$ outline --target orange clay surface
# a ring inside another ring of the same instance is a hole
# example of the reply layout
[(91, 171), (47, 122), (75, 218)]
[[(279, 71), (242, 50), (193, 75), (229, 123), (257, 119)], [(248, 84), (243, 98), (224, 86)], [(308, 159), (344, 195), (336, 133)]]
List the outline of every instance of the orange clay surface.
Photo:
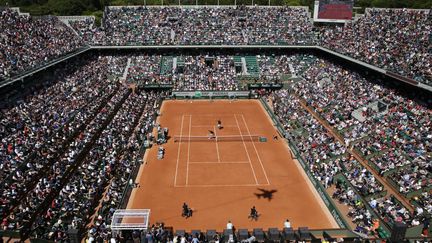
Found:
[[(210, 229), (223, 230), (226, 226), (227, 221), (231, 220), (235, 227), (248, 229), (273, 227), (282, 228), (284, 220), (289, 219), (294, 228), (306, 226), (312, 229), (338, 228), (335, 222), (306, 177), (293, 159), (284, 139), (273, 140), (273, 135), (278, 133), (258, 100), (215, 101), (201, 100), (191, 102), (182, 100), (180, 101), (164, 101), (158, 122), (163, 127), (169, 127), (169, 136), (208, 136), (208, 130), (214, 131), (217, 136), (259, 135), (267, 138), (268, 142), (248, 141), (223, 141), (217, 142), (213, 140), (186, 142), (174, 142), (173, 138), (163, 145), (166, 151), (164, 160), (157, 160), (157, 145), (153, 146), (145, 155), (145, 163), (141, 167), (137, 179), (140, 187), (134, 189), (129, 201), (128, 208), (137, 209), (151, 209), (150, 223), (162, 222), (177, 229), (193, 230), (198, 229), (203, 230)], [(193, 217), (186, 219), (181, 216), (183, 202), (187, 203), (194, 210)], [(258, 221), (251, 221), (248, 217), (251, 206), (255, 206), (260, 215)], [(217, 120), (221, 120), (223, 129), (217, 129)]]

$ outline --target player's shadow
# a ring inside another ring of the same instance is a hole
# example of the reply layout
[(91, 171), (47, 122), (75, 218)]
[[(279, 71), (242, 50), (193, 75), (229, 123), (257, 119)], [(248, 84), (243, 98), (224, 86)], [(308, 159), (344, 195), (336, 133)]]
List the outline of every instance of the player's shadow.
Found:
[(268, 199), (268, 201), (271, 201), (273, 198), (274, 193), (278, 192), (276, 191), (278, 190), (267, 190), (259, 188), (256, 188), (261, 192), (257, 193), (254, 193), (254, 194), (258, 199), (265, 198), (263, 199)]

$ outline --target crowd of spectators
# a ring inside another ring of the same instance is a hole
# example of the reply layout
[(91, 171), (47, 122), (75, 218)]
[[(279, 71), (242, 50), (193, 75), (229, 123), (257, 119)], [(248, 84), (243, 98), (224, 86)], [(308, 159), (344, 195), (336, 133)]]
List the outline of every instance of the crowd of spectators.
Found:
[[(343, 170), (338, 159), (340, 156), (344, 156), (346, 149), (343, 145), (337, 142), (315, 118), (302, 107), (298, 98), (291, 94), (286, 90), (281, 90), (272, 94), (274, 112), (277, 116), (287, 132), (286, 136), (294, 141), (298, 149), (302, 159), (307, 163), (309, 169), (316, 179), (320, 181), (325, 188), (331, 187), (336, 180), (334, 176)], [(351, 209), (348, 215), (356, 226), (356, 231), (366, 234), (370, 234), (374, 231), (373, 227), (372, 215), (366, 208), (360, 196), (356, 194), (351, 185), (346, 185), (339, 182), (335, 184), (336, 190), (332, 197), (344, 204), (349, 205)]]
[(403, 166), (404, 166), (410, 163), (409, 159), (402, 151), (397, 148), (389, 148), (389, 149), (385, 151), (381, 154), (370, 158), (369, 160), (374, 163), (377, 167), (381, 175), (383, 175)]
[(377, 211), (379, 215), (384, 221), (392, 224), (395, 222), (405, 222), (409, 223), (409, 226), (415, 226), (420, 224), (420, 221), (417, 219), (413, 219), (411, 214), (395, 197), (391, 195), (390, 197), (377, 199), (372, 198), (369, 203), (373, 209)]
[(108, 71), (106, 58), (96, 58), (83, 63), (79, 66), (78, 62), (69, 63), (58, 70), (58, 76), (51, 77), (46, 83), (47, 89), (37, 90), (31, 95), (19, 100), (9, 109), (2, 110), (1, 123), (0, 127), (2, 138), (0, 148), (1, 163), (0, 163), (2, 182), (0, 186), (1, 194), (7, 196), (2, 198), (1, 211), (8, 211), (7, 207), (19, 202), (20, 198), (24, 194), (35, 178), (39, 177), (43, 170), (49, 168), (56, 158), (72, 139), (82, 131), (82, 123), (91, 119), (100, 106), (117, 88), (115, 84), (106, 80), (104, 73)]
[(376, 231), (379, 227), (379, 223), (378, 219), (374, 218), (371, 212), (366, 207), (364, 202), (359, 195), (355, 193), (354, 189), (348, 184), (344, 183), (344, 181), (337, 180), (335, 184), (336, 189), (332, 196), (336, 200), (340, 203), (349, 206), (349, 211), (347, 216), (351, 218), (353, 223), (356, 225), (354, 231), (367, 235), (378, 235)]
[(413, 197), (412, 201), (413, 203), (416, 207), (416, 214), (418, 215), (424, 213), (430, 215), (432, 215), (432, 201), (431, 192), (427, 191), (423, 192), (421, 194), (414, 197)]
[[(332, 196), (336, 200), (340, 203), (349, 206), (350, 209), (347, 215), (356, 226), (355, 231), (368, 235), (378, 233), (379, 223), (377, 218), (373, 216), (373, 212), (366, 208), (366, 198), (376, 195), (381, 197), (380, 193), (385, 189), (376, 179), (373, 174), (368, 171), (357, 161), (353, 158), (346, 155), (344, 146), (335, 141), (328, 133), (326, 129), (301, 106), (300, 102), (294, 95), (290, 95), (287, 90), (277, 92), (272, 95), (275, 112), (283, 125), (287, 132), (287, 136), (294, 141), (300, 153), (301, 157), (307, 164), (310, 170), (316, 179), (320, 181), (325, 188), (331, 187), (335, 182), (335, 191)], [(343, 173), (346, 177), (349, 183), (334, 179), (338, 173)], [(405, 222), (416, 222), (407, 217)], [(406, 210), (402, 205), (399, 211)]]
[(344, 167), (345, 171), (344, 173), (351, 184), (360, 194), (361, 196), (366, 197), (372, 196), (381, 193), (384, 189), (380, 182), (376, 179), (374, 175), (363, 166), (357, 160), (351, 156), (345, 156), (340, 158), (336, 159), (336, 163)]
[(237, 44), (241, 45), (248, 44), (306, 44), (312, 42), (312, 24), (307, 8), (283, 7), (245, 7), (239, 6), (235, 7), (202, 7), (198, 8), (174, 7), (111, 7), (106, 9), (102, 29), (94, 28), (94, 20), (82, 20), (71, 24), (85, 40), (93, 44), (122, 45), (164, 45), (173, 44), (184, 45), (223, 44), (230, 45)]
[(160, 84), (171, 83), (172, 81), (169, 76), (163, 76), (160, 74), (161, 70), (161, 61), (162, 57), (159, 55), (141, 55), (132, 57), (130, 67), (129, 66), (127, 81), (132, 83), (147, 84), (153, 84), (155, 83)]
[[(378, 80), (371, 82), (359, 74), (323, 60), (318, 60), (302, 75), (307, 82), (298, 82), (293, 87), (296, 93), (300, 96), (332, 126), (344, 137), (345, 144), (352, 146), (363, 154), (366, 158), (379, 163), (380, 173), (398, 167), (409, 164), (408, 172), (402, 175), (398, 174), (393, 179), (397, 181), (400, 186), (400, 191), (406, 193), (413, 190), (418, 190), (429, 182), (427, 176), (431, 174), (428, 162), (431, 158), (432, 147), (431, 124), (431, 109), (391, 88), (384, 86), (382, 82)], [(364, 108), (377, 101), (383, 101), (387, 106), (384, 111), (373, 113), (366, 113), (365, 120), (361, 121), (354, 116), (353, 112), (359, 109)], [(390, 158), (381, 159), (383, 153), (391, 153), (396, 150), (399, 155), (405, 154), (404, 159), (396, 162)], [(404, 175), (405, 180), (401, 179)]]
[[(80, 59), (73, 63), (69, 63), (55, 71), (55, 77), (47, 81), (42, 89), (36, 91), (29, 96), (10, 105), (9, 109), (2, 110), (1, 125), (2, 141), (1, 145), (2, 188), (1, 213), (2, 217), (1, 228), (5, 230), (23, 229), (27, 223), (31, 223), (32, 218), (49, 197), (59, 192), (59, 198), (53, 201), (50, 209), (38, 218), (35, 229), (46, 234), (40, 233), (42, 237), (58, 239), (62, 239), (67, 236), (61, 231), (55, 232), (46, 229), (59, 228), (63, 226), (62, 220), (75, 227), (79, 227), (86, 219), (82, 217), (90, 212), (89, 204), (96, 193), (93, 187), (103, 173), (94, 172), (94, 161), (90, 159), (84, 161), (90, 165), (80, 167), (80, 154), (85, 150), (90, 148), (110, 118), (115, 114), (117, 107), (129, 91), (118, 84), (117, 79), (108, 79), (106, 74), (115, 73), (121, 73), (125, 67), (124, 62), (112, 56), (104, 56), (98, 58)], [(145, 101), (146, 94), (131, 95), (130, 101), (125, 104), (129, 109), (143, 107), (134, 105)], [(133, 111), (129, 111), (121, 113), (123, 119), (115, 124), (132, 133), (133, 127), (124, 125), (128, 120)], [(125, 146), (124, 142), (128, 137), (123, 134), (116, 134), (119, 138), (104, 138), (113, 143), (118, 144), (112, 148)], [(66, 179), (78, 178), (70, 182), (63, 187)], [(79, 197), (86, 201), (73, 201)], [(109, 171), (111, 167), (107, 166), (102, 169)], [(78, 169), (78, 174), (74, 174), (73, 168)], [(87, 174), (83, 178), (80, 173)], [(100, 138), (95, 145), (99, 145)], [(154, 105), (150, 102), (149, 108)], [(121, 131), (115, 128), (116, 133)]]
[[(110, 185), (106, 195), (118, 196), (125, 187), (125, 177), (136, 167), (136, 159), (142, 145), (147, 138), (151, 128), (157, 107), (158, 93), (141, 92), (134, 94), (115, 79), (109, 79), (107, 75), (123, 73), (126, 64), (123, 56), (102, 56), (94, 58), (90, 58), (83, 63), (69, 63), (55, 71), (54, 77), (46, 82), (42, 89), (38, 90), (31, 95), (10, 105), (9, 109), (2, 110), (1, 123), (2, 142), (1, 151), (2, 182), (1, 217), (1, 230), (14, 230), (19, 229), (28, 230), (31, 225), (35, 237), (59, 241), (67, 239), (67, 230), (73, 228), (83, 229), (101, 198), (105, 185)], [(109, 200), (109, 204), (113, 206), (114, 200)], [(30, 157), (36, 163), (28, 161)]]
[(238, 90), (239, 88), (236, 70), (235, 71), (233, 56), (225, 56), (221, 55), (215, 56), (200, 55), (192, 56), (180, 56), (176, 57), (155, 55), (139, 55), (131, 58), (131, 63), (128, 72), (127, 81), (131, 83), (135, 83), (143, 85), (150, 84), (172, 84), (175, 90), (187, 91), (194, 90)]
[(432, 16), (429, 10), (391, 9), (368, 9), (364, 16), (355, 21), (348, 23), (343, 26), (325, 27), (321, 29), (320, 45), (349, 56), (383, 68), (401, 75), (409, 77), (421, 82), (432, 85), (432, 55), (430, 51), (430, 37), (432, 22)]
[[(421, 194), (431, 183), (431, 167), (430, 163), (432, 152), (431, 119), (432, 110), (425, 104), (415, 100), (378, 80), (371, 81), (365, 76), (322, 59), (312, 58), (309, 62), (295, 61), (296, 57), (289, 57), (293, 66), (294, 74), (300, 76), (305, 80), (293, 84), (290, 92), (286, 90), (276, 92), (272, 95), (274, 110), (287, 132), (287, 136), (292, 139), (297, 146), (301, 156), (305, 160), (314, 176), (326, 187), (331, 186), (332, 177), (341, 172), (345, 175), (351, 186), (357, 190), (362, 197), (366, 198), (375, 197), (375, 200), (381, 199), (384, 188), (370, 171), (366, 170), (359, 162), (352, 158), (345, 156), (346, 148), (355, 149), (373, 164), (379, 174), (394, 183), (402, 194), (413, 193)], [(323, 126), (308, 113), (302, 106), (302, 102), (313, 110), (332, 127), (333, 131), (340, 134), (343, 141), (343, 145), (334, 139)], [(402, 221), (410, 225), (417, 225), (424, 215), (411, 216), (401, 217)], [(418, 207), (417, 212), (425, 212), (431, 208), (430, 200), (421, 200), (422, 204)], [(385, 109), (378, 111), (371, 108), (378, 100), (386, 105)], [(381, 219), (394, 218), (395, 212)], [(398, 203), (400, 212), (408, 210)], [(362, 119), (357, 118), (355, 112), (360, 112)], [(382, 211), (377, 210), (377, 214), (381, 215)]]
[(291, 67), (291, 57), (284, 55), (278, 56), (260, 55), (256, 57), (259, 65), (260, 73), (259, 77), (261, 81), (278, 82), (282, 79), (284, 75), (288, 75), (292, 73)]
[(0, 9), (0, 81), (29, 70), (43, 65), (48, 62), (54, 59), (76, 50), (84, 45), (80, 37), (75, 34), (72, 30), (55, 17), (48, 16), (40, 17), (33, 17), (25, 15), (21, 15), (17, 12), (8, 8)]
[(96, 26), (94, 18), (84, 18), (86, 19), (76, 20), (71, 20), (69, 21), (69, 25), (76, 31), (85, 43), (95, 45), (105, 45), (107, 44), (106, 40), (105, 33), (101, 28)]
[(138, 94), (131, 94), (126, 100), (92, 147), (88, 155), (74, 174), (56, 198), (45, 214), (39, 216), (34, 226), (35, 230), (35, 237), (53, 240), (62, 240), (57, 238), (58, 235), (67, 235), (67, 230), (72, 228), (83, 229), (84, 227), (83, 223), (87, 223), (94, 213), (94, 209), (100, 200), (105, 187), (111, 180), (115, 174), (121, 174), (123, 168), (129, 171), (134, 165), (135, 161), (130, 161), (124, 157), (119, 157), (126, 153), (136, 151), (135, 154), (140, 151), (140, 147), (135, 144), (130, 144), (129, 138), (134, 131), (134, 127), (138, 122), (146, 105), (152, 108), (154, 100), (148, 100), (145, 91)]
[[(112, 7), (106, 9), (104, 21), (101, 28), (94, 27), (94, 19), (88, 19), (71, 22), (74, 29), (89, 43), (100, 45), (189, 45), (218, 44), (230, 45), (239, 44), (311, 44), (316, 42), (312, 30), (312, 24), (306, 9), (302, 8), (280, 7), (239, 7), (207, 7), (194, 8), (168, 7)], [(432, 72), (429, 35), (432, 18), (429, 10), (387, 9), (368, 9), (365, 15), (358, 19), (344, 25), (324, 26), (320, 28), (320, 37), (317, 44), (341, 53), (427, 84), (432, 84)]]
[(73, 138), (69, 145), (57, 159), (44, 171), (38, 171), (43, 174), (39, 179), (33, 182), (33, 188), (27, 192), (20, 202), (20, 205), (13, 210), (9, 217), (14, 216), (14, 220), (11, 219), (7, 227), (10, 229), (19, 229), (24, 226), (37, 211), (41, 207), (43, 207), (49, 197), (56, 194), (62, 189), (64, 184), (70, 176), (76, 166), (79, 166), (82, 159), (82, 155), (92, 146), (93, 140), (97, 138), (100, 134), (100, 130), (104, 128), (111, 115), (115, 113), (117, 105), (119, 104), (125, 95), (127, 95), (127, 90), (123, 90), (114, 95), (89, 123), (85, 124), (85, 128), (77, 137)]
[(309, 166), (310, 170), (317, 179), (326, 187), (330, 187), (334, 175), (341, 171), (341, 168), (335, 163), (334, 158), (345, 154), (346, 148), (327, 133), (325, 128), (309, 113), (300, 106), (300, 101), (286, 90), (282, 90), (275, 93), (273, 97), (274, 112), (278, 117), (284, 128), (288, 133), (288, 137), (294, 141), (302, 157)]
[[(101, 27), (96, 27), (94, 18), (90, 17), (79, 20), (70, 20), (69, 24), (81, 38), (55, 17), (50, 16), (37, 18), (19, 14), (11, 9), (3, 9), (0, 16), (3, 30), (1, 37), (0, 70), (0, 79), (4, 79), (38, 66), (82, 47), (85, 43), (93, 45), (196, 45), (211, 44), (222, 45), (267, 44), (271, 45), (284, 44), (296, 45), (309, 44), (317, 44), (366, 62), (414, 79), (427, 84), (432, 84), (432, 72), (430, 48), (431, 15), (429, 10), (385, 9), (368, 9), (363, 17), (342, 26), (338, 25), (321, 27), (319, 41), (315, 39), (309, 14), (306, 8), (288, 7), (225, 6), (216, 7), (106, 7)], [(263, 69), (262, 76), (274, 81), (277, 71), (270, 73), (268, 69)], [(261, 62), (265, 67), (271, 59), (267, 58)]]
[[(82, 228), (88, 221), (97, 202), (103, 196), (102, 206), (89, 237), (107, 239), (111, 234), (107, 226), (114, 210), (118, 206), (129, 176), (135, 167), (139, 150), (153, 123), (154, 104), (160, 95), (152, 93), (129, 94), (129, 90), (107, 76), (122, 76), (130, 58), (126, 81), (143, 84), (173, 84), (175, 90), (236, 90), (240, 88), (233, 56), (221, 55), (213, 56), (203, 55), (172, 57), (156, 55), (138, 55), (134, 56), (101, 56), (63, 66), (46, 82), (46, 86), (1, 112), (0, 123), (0, 193), (6, 195), (0, 199), (0, 214), (2, 218), (2, 229), (20, 229), (26, 225), (51, 196), (55, 196), (48, 210), (37, 217), (34, 226), (35, 236), (47, 239), (64, 240), (68, 228)], [(258, 60), (260, 80), (279, 81), (283, 75), (301, 76), (303, 80), (292, 85), (290, 90), (281, 90), (272, 95), (274, 110), (313, 175), (326, 189), (333, 185), (335, 175), (343, 173), (350, 185), (338, 185), (334, 198), (353, 207), (350, 214), (360, 231), (366, 233), (375, 227), (371, 215), (358, 197), (372, 197), (370, 204), (383, 220), (402, 221), (416, 226), (424, 212), (431, 213), (432, 207), (428, 192), (421, 191), (432, 184), (432, 110), (427, 106), (386, 85), (379, 79), (372, 82), (368, 77), (312, 55), (271, 56), (259, 55)], [(255, 7), (193, 8), (107, 8), (103, 30), (95, 28), (92, 19), (70, 22), (86, 43), (119, 45), (132, 44), (158, 45), (173, 44), (305, 44), (310, 39), (311, 26), (305, 9), (284, 7), (262, 8)], [(321, 44), (329, 48), (426, 83), (432, 75), (428, 42), (431, 18), (427, 12), (402, 10), (369, 10), (364, 17), (343, 27), (322, 29)], [(36, 19), (6, 9), (1, 11), (0, 26), (4, 31), (0, 36), (0, 80), (40, 65), (81, 47), (84, 43), (57, 19), (49, 17)], [(394, 183), (401, 194), (418, 193), (413, 201), (418, 204), (414, 216), (392, 198), (374, 198), (385, 189), (374, 176), (355, 159), (347, 157), (347, 148), (354, 149), (375, 166), (378, 173)], [(342, 136), (343, 142), (336, 140), (320, 122), (304, 109), (306, 104)], [(385, 109), (377, 111), (371, 107), (378, 101), (385, 105)], [(91, 156), (81, 158), (87, 151)]]
[(110, 56), (103, 56), (108, 59), (108, 67), (109, 65), (108, 74), (115, 78), (119, 78), (123, 76), (128, 62), (128, 56), (126, 55), (114, 55)]
[(224, 56), (222, 55), (210, 58), (203, 55), (196, 56), (184, 56), (184, 65), (181, 71), (179, 70), (175, 72), (172, 79), (175, 86), (174, 88), (178, 90), (238, 90), (239, 88), (235, 70), (233, 56)]
[(147, 93), (147, 98), (146, 105), (136, 127), (129, 140), (127, 149), (121, 154), (119, 154), (120, 160), (119, 167), (114, 173), (107, 189), (101, 201), (100, 207), (97, 213), (97, 217), (89, 230), (89, 238), (91, 237), (96, 240), (101, 239), (108, 240), (112, 235), (109, 227), (113, 213), (119, 207), (124, 195), (124, 191), (126, 187), (130, 182), (128, 179), (139, 164), (140, 149), (143, 145), (145, 141), (151, 141), (152, 137), (151, 133), (154, 126), (154, 118), (156, 115), (160, 100), (163, 94), (157, 93)]

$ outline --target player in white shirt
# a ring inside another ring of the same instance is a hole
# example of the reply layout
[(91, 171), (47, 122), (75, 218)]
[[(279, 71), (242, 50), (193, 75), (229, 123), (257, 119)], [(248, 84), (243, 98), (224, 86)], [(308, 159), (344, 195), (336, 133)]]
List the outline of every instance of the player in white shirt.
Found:
[(233, 223), (232, 225), (231, 221), (228, 221), (227, 225), (227, 229), (231, 229), (232, 231), (233, 227)]
[(291, 224), (289, 220), (287, 219), (284, 223), (284, 228), (291, 228)]

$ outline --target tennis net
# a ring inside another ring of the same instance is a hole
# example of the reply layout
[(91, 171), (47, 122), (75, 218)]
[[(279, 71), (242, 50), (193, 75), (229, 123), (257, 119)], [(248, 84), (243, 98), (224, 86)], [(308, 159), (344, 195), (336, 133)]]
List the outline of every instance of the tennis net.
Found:
[(262, 136), (256, 135), (235, 135), (231, 136), (212, 136), (214, 137), (208, 136), (173, 136), (174, 142), (191, 142), (195, 141), (202, 142), (207, 141), (211, 142), (213, 141), (217, 142), (228, 141), (234, 141), (255, 142), (259, 142), (261, 137)]

